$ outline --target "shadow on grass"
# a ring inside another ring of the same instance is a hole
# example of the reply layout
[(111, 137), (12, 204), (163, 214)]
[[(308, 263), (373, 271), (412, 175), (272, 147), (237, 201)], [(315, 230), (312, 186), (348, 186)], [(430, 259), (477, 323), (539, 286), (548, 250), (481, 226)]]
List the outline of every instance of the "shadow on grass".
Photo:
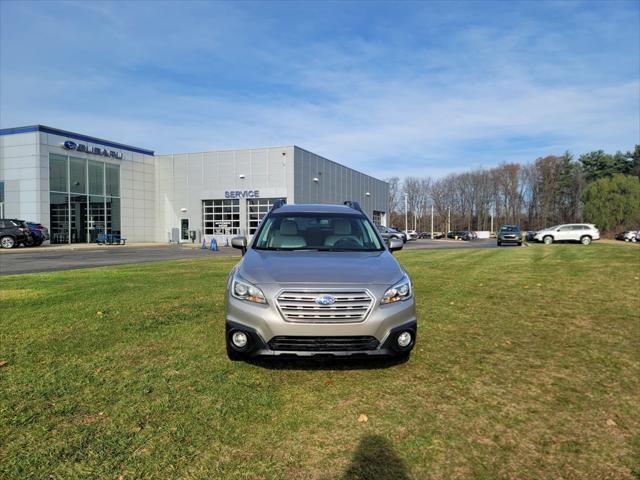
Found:
[(341, 480), (409, 480), (409, 475), (406, 466), (401, 458), (397, 454), (386, 439), (378, 435), (366, 435), (361, 440), (353, 457), (349, 466), (341, 478)]
[(409, 358), (403, 357), (348, 357), (344, 358), (316, 356), (315, 357), (280, 356), (276, 357), (259, 357), (247, 360), (248, 363), (263, 368), (273, 370), (356, 370), (383, 369), (393, 367), (407, 362)]

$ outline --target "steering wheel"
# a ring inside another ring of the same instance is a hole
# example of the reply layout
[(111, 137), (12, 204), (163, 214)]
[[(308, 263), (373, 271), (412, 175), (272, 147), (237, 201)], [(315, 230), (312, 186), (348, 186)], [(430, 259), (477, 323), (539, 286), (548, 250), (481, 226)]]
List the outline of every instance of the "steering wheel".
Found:
[(346, 238), (342, 238), (336, 242), (335, 242), (333, 246), (339, 248), (352, 248), (350, 247), (358, 248), (362, 246), (360, 242), (356, 239), (352, 237), (344, 237)]

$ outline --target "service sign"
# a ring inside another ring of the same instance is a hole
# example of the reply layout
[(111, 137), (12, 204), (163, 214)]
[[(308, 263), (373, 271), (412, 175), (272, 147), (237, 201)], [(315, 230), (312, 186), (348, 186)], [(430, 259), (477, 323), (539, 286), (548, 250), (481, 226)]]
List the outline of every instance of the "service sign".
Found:
[(225, 198), (231, 199), (242, 198), (260, 198), (259, 190), (246, 190), (244, 191), (225, 191)]
[(124, 158), (122, 152), (111, 150), (104, 149), (100, 147), (95, 146), (91, 147), (85, 144), (81, 144), (70, 140), (66, 140), (62, 145), (65, 149), (69, 150), (73, 150), (79, 152), (93, 154), (111, 158), (120, 159)]

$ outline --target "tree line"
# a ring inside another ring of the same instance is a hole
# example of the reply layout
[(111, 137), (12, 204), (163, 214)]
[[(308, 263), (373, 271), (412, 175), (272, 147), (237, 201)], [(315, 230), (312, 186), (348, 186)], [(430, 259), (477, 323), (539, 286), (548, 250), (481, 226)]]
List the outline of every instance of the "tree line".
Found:
[(640, 145), (636, 145), (633, 151), (610, 154), (600, 150), (580, 155), (576, 161), (569, 151), (560, 156), (550, 155), (527, 164), (504, 163), (492, 168), (480, 168), (461, 173), (453, 173), (441, 178), (408, 176), (401, 181), (398, 177), (389, 178), (388, 224), (404, 229), (406, 219), (409, 230), (430, 231), (432, 210), (435, 231), (470, 230), (494, 230), (503, 224), (519, 224), (523, 229), (535, 230), (559, 224), (580, 222), (593, 223), (605, 232), (627, 227), (640, 228)]

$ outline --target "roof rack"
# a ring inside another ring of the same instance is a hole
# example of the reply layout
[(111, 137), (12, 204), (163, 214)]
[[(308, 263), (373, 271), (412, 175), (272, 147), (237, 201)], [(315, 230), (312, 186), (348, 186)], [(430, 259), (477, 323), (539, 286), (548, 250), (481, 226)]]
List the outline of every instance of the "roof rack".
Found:
[(272, 206), (270, 210), (271, 211), (275, 210), (282, 207), (282, 206), (286, 204), (286, 199), (282, 198), (281, 198), (274, 201)]
[(364, 213), (360, 206), (358, 202), (352, 201), (346, 200), (348, 201), (344, 201), (343, 204), (351, 208), (361, 212)]

